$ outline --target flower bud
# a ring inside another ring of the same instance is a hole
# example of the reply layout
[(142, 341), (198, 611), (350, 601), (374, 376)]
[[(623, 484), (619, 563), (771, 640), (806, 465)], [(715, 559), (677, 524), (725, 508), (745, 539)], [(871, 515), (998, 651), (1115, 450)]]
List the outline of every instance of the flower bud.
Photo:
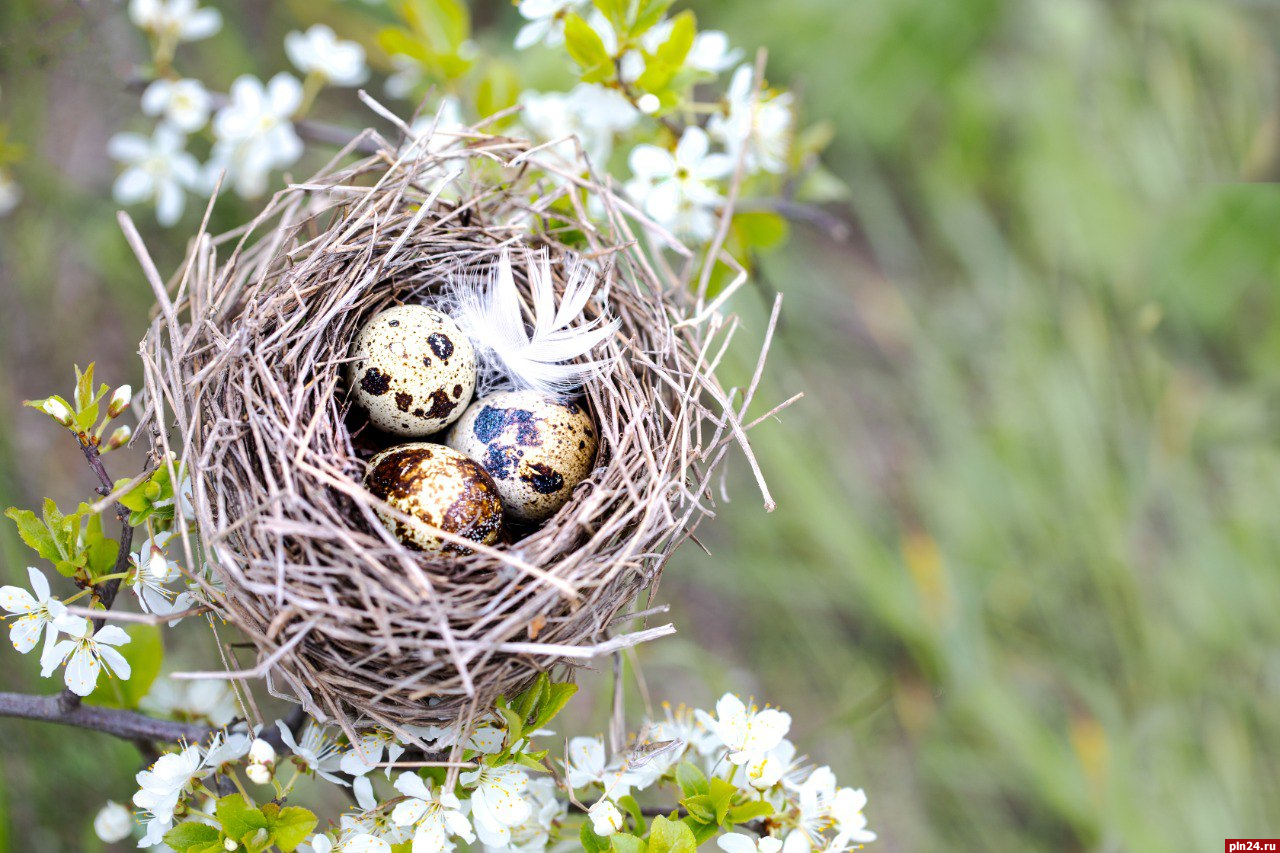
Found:
[(71, 427), (73, 415), (69, 408), (57, 399), (49, 398), (42, 404), (42, 409), (45, 413), (64, 426)]
[(268, 742), (260, 738), (255, 738), (250, 747), (248, 755), (251, 761), (259, 764), (270, 765), (274, 764), (276, 757), (276, 753), (272, 745)]
[(116, 389), (111, 398), (108, 407), (108, 417), (113, 418), (118, 417), (128, 406), (131, 400), (132, 390), (130, 385), (122, 385)]
[(272, 780), (272, 771), (269, 765), (254, 763), (250, 763), (245, 770), (246, 775), (251, 782), (260, 785), (266, 785)]
[(114, 430), (103, 448), (103, 452), (117, 449), (127, 444), (132, 436), (132, 428), (127, 425), (123, 425)]
[(637, 107), (644, 113), (648, 115), (654, 114), (661, 108), (661, 101), (657, 96), (651, 93), (648, 93), (641, 96), (637, 102)]
[(123, 840), (131, 834), (133, 826), (133, 817), (127, 808), (113, 801), (108, 801), (100, 810), (94, 818), (93, 825), (96, 834), (104, 843), (113, 843)]
[(148, 572), (154, 581), (160, 584), (167, 584), (176, 578), (178, 573), (176, 564), (169, 561), (163, 551), (153, 544), (150, 549), (147, 567)]
[(239, 848), (239, 844), (232, 838), (226, 838), (223, 843), (223, 846), (226, 851), (234, 851)]

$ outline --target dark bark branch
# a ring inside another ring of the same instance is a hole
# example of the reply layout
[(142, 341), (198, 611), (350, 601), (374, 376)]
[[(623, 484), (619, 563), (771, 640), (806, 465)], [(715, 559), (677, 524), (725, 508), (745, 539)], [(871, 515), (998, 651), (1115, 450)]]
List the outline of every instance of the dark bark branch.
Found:
[(205, 725), (156, 719), (136, 712), (83, 705), (77, 705), (69, 709), (63, 708), (59, 696), (41, 696), (0, 692), (0, 716), (13, 717), (57, 723), (101, 732), (132, 741), (141, 740), (174, 743), (182, 740), (197, 744), (213, 731)]

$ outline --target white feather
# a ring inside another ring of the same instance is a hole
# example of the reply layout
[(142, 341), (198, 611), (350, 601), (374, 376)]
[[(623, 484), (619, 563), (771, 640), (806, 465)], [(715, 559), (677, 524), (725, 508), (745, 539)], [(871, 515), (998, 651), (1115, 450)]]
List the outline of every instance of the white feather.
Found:
[(496, 267), (487, 278), (455, 280), (449, 290), (449, 313), (475, 345), (481, 366), (478, 388), (483, 395), (502, 388), (531, 389), (550, 396), (566, 396), (575, 392), (585, 377), (613, 361), (583, 358), (617, 331), (621, 321), (598, 318), (587, 320), (582, 316), (596, 285), (596, 275), (580, 262), (566, 264), (566, 285), (558, 306), (550, 261), (546, 252), (524, 253), (531, 296), (532, 330), (526, 324), (509, 252), (504, 249)]

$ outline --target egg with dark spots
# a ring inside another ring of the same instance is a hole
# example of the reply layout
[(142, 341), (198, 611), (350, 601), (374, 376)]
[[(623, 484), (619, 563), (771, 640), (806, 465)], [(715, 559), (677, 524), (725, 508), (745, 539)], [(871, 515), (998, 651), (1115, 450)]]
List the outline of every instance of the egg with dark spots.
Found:
[(461, 415), (474, 390), (476, 379), (476, 357), (470, 341), (447, 315), (426, 306), (406, 305), (387, 309), (369, 320), (356, 337), (351, 349), (350, 382), (355, 401), (366, 410), (373, 425), (386, 432), (409, 437), (422, 437), (441, 431)]
[(441, 537), (433, 528), (488, 546), (497, 540), (503, 516), (503, 506), (497, 484), (481, 465), (449, 447), (424, 441), (395, 446), (371, 458), (365, 476), (365, 485), (373, 495), (411, 518), (407, 523), (381, 509), (376, 510), (378, 517), (388, 529), (411, 549), (428, 552), (470, 553), (470, 549)]
[(496, 484), (508, 516), (523, 521), (538, 522), (547, 519), (569, 501), (575, 487), (592, 472), (599, 441), (595, 425), (585, 407), (530, 391), (498, 392), (473, 402), (449, 431), (445, 443), (483, 465)]

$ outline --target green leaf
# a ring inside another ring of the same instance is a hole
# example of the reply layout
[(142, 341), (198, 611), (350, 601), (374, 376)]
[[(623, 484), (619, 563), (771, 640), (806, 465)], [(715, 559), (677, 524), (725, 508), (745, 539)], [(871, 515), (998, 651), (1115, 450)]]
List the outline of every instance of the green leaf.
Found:
[(681, 821), (673, 821), (658, 815), (652, 822), (648, 840), (648, 853), (695, 853), (698, 843), (692, 829)]
[(701, 822), (690, 816), (686, 816), (681, 822), (693, 833), (696, 844), (700, 846), (712, 837), (718, 834), (720, 830), (719, 826), (713, 823), (709, 823)]
[(93, 379), (95, 364), (91, 362), (83, 373), (77, 365), (75, 369), (77, 379), (74, 397), (75, 401), (75, 409), (78, 413), (93, 403)]
[(80, 537), (80, 545), (86, 557), (85, 564), (91, 576), (96, 577), (110, 573), (114, 569), (119, 550), (119, 543), (104, 534), (101, 516), (91, 512), (88, 505), (82, 503), (77, 510), (77, 515), (84, 517), (87, 521)]
[(774, 810), (773, 806), (765, 800), (753, 800), (730, 808), (726, 816), (729, 823), (734, 824), (746, 823), (773, 814)]
[(508, 748), (512, 747), (515, 743), (521, 739), (523, 735), (523, 720), (520, 714), (509, 708), (499, 706), (498, 711), (505, 720), (507, 728), (507, 734), (506, 743)]
[(18, 532), (22, 541), (38, 553), (42, 558), (55, 562), (63, 558), (52, 533), (32, 511), (11, 507), (5, 511), (5, 515), (14, 521), (18, 528)]
[(220, 831), (216, 828), (205, 824), (192, 822), (177, 825), (166, 833), (163, 838), (165, 844), (172, 848), (178, 853), (194, 853), (193, 848), (197, 850), (206, 846), (211, 843), (221, 844)]
[(586, 21), (576, 14), (569, 14), (565, 20), (565, 32), (566, 46), (571, 56), (582, 69), (582, 78), (584, 82), (604, 82), (612, 79), (615, 71), (612, 58), (607, 51), (601, 37)]
[(732, 801), (738, 790), (736, 786), (720, 778), (711, 778), (709, 797), (714, 813), (714, 822), (718, 824), (723, 823)]
[(476, 103), (479, 116), (483, 118), (508, 108), (516, 104), (521, 90), (521, 84), (519, 76), (515, 69), (510, 63), (495, 59), (487, 65), (476, 91)]
[(268, 823), (268, 828), (275, 845), (286, 853), (290, 853), (303, 843), (318, 823), (316, 815), (307, 809), (295, 806), (286, 807), (282, 809), (275, 803), (267, 803), (261, 810)]
[(675, 0), (640, 0), (630, 27), (630, 34), (632, 38), (636, 38), (659, 23), (672, 4)]
[(700, 794), (708, 794), (710, 790), (706, 776), (699, 768), (689, 762), (683, 762), (676, 767), (676, 781), (685, 797), (690, 797)]
[(702, 794), (681, 799), (680, 804), (693, 816), (702, 822), (719, 823), (716, 814), (716, 806), (710, 795)]
[(617, 803), (631, 816), (638, 831), (642, 830), (645, 824), (645, 821), (641, 807), (635, 797), (630, 795), (618, 798)]
[(787, 221), (779, 214), (766, 211), (752, 211), (735, 214), (732, 221), (732, 226), (742, 249), (748, 251), (766, 252), (776, 248), (787, 241), (790, 230)]
[(628, 24), (628, 8), (630, 4), (627, 0), (594, 0), (593, 4), (605, 17), (613, 27), (616, 32), (626, 32)]
[(241, 793), (224, 796), (216, 802), (215, 815), (227, 834), (236, 839), (241, 839), (245, 836), (267, 827), (266, 818), (262, 811), (251, 805)]
[(648, 846), (644, 840), (632, 834), (621, 833), (617, 833), (610, 837), (611, 848), (614, 853), (646, 853)]
[(680, 71), (694, 42), (697, 32), (695, 15), (687, 10), (674, 18), (671, 34), (658, 48), (653, 54), (646, 57), (646, 68), (636, 82), (637, 86), (648, 92), (658, 93), (668, 88), (675, 75)]
[(610, 849), (610, 841), (595, 834), (592, 829), (589, 821), (584, 821), (580, 827), (579, 837), (581, 845), (586, 853), (601, 853)]
[(542, 728), (560, 713), (569, 701), (576, 693), (578, 689), (577, 684), (567, 683), (549, 684), (546, 698), (540, 703), (535, 721), (529, 726), (534, 729)]
[(130, 665), (131, 673), (127, 680), (107, 676), (105, 672), (100, 676), (96, 689), (84, 700), (88, 704), (111, 708), (135, 709), (147, 694), (160, 671), (164, 653), (160, 626), (144, 624), (135, 624), (124, 628), (130, 637), (130, 642), (119, 647), (119, 651)]

